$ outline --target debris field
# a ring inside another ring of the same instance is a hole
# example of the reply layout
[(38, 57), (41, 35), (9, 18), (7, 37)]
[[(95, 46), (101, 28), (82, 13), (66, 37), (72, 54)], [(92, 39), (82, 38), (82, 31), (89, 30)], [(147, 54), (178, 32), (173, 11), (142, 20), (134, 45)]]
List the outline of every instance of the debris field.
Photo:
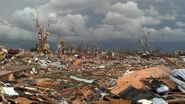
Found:
[(180, 56), (151, 55), (145, 56), (141, 54), (114, 53), (114, 55), (108, 55), (101, 52), (95, 55), (85, 53), (75, 52), (72, 54), (67, 54), (59, 55), (54, 52), (43, 54), (36, 51), (34, 52), (22, 49), (15, 49), (1, 48), (0, 53), (0, 100), (1, 104), (184, 104), (185, 102), (185, 61), (184, 57)]

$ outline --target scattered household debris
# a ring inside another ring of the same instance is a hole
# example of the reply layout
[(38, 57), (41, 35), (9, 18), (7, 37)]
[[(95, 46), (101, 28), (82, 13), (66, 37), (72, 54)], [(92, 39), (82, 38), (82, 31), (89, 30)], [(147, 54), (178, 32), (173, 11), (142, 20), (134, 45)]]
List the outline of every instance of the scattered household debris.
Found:
[(62, 52), (51, 52), (43, 55), (44, 48), (39, 45), (39, 52), (35, 51), (29, 51), (22, 49), (9, 49), (5, 47), (1, 48), (0, 53), (0, 102), (4, 104), (8, 103), (13, 104), (136, 104), (134, 103), (143, 104), (162, 104), (185, 103), (185, 65), (184, 58), (180, 57), (147, 55), (147, 57), (143, 57), (143, 54), (138, 53), (130, 54), (114, 52), (114, 55), (104, 54), (107, 52), (96, 52), (96, 56), (90, 52), (81, 52), (73, 50), (73, 53), (69, 54), (65, 54), (62, 49), (64, 48), (63, 45), (60, 47)]

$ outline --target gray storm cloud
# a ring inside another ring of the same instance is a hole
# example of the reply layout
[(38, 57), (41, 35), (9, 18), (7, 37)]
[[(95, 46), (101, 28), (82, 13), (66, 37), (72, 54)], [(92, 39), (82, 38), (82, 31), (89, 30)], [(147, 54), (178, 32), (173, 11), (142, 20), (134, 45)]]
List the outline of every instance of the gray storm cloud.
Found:
[[(50, 31), (51, 35), (51, 41), (56, 41), (60, 36), (64, 36), (66, 39), (75, 40), (99, 40), (126, 39), (137, 39), (141, 37), (143, 31), (150, 32), (151, 34), (151, 38), (155, 40), (166, 41), (174, 41), (183, 40), (185, 33), (184, 29), (185, 27), (184, 22), (179, 11), (180, 11), (185, 7), (180, 7), (179, 4), (184, 2), (182, 0), (176, 1), (179, 3), (175, 3), (171, 0), (131, 0), (133, 1), (125, 0), (42, 0), (38, 1), (43, 3), (35, 7), (33, 6), (28, 6), (23, 9), (15, 10), (12, 16), (12, 22), (1, 18), (0, 25), (0, 29), (1, 37), (16, 39), (30, 40), (35, 39), (35, 33), (34, 24), (35, 12), (38, 11), (40, 20), (41, 20), (43, 26), (45, 26), (49, 17), (52, 17), (51, 27)], [(91, 21), (93, 17), (97, 17), (101, 15), (102, 17), (95, 25), (91, 25), (93, 21)], [(172, 24), (165, 24), (167, 20)], [(87, 12), (91, 10), (93, 12)]]

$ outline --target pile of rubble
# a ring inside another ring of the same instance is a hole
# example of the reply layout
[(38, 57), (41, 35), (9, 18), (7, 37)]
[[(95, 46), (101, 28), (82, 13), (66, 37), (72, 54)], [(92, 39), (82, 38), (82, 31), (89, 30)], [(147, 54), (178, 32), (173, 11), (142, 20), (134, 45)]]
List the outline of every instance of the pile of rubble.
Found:
[(0, 53), (0, 102), (4, 104), (136, 104), (134, 103), (143, 104), (162, 104), (185, 103), (185, 69), (183, 69), (185, 63), (183, 57), (179, 57), (153, 56), (145, 58), (138, 54), (130, 55), (125, 55), (124, 57), (120, 57), (121, 54), (112, 56), (100, 53), (95, 56), (87, 54), (78, 54), (77, 52), (73, 54), (59, 56), (55, 53), (44, 54), (40, 54), (36, 52), (32, 52), (21, 49), (11, 49), (1, 48)]

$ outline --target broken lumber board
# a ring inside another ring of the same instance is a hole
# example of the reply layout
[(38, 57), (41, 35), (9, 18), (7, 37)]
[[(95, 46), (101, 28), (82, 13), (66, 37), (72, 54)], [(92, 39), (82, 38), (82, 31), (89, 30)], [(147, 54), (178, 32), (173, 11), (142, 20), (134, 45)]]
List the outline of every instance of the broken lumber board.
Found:
[(126, 75), (121, 76), (123, 77), (118, 78), (116, 86), (111, 90), (111, 93), (116, 94), (116, 95), (128, 88), (130, 86), (132, 86), (138, 89), (140, 89), (144, 87), (144, 83), (140, 80), (146, 78), (158, 78), (169, 75), (171, 70), (164, 66), (165, 65), (161, 65), (159, 66), (154, 67), (138, 70), (139, 71), (135, 71)]
[(23, 71), (29, 71), (36, 66), (30, 66), (24, 65), (22, 66), (15, 66), (7, 67), (2, 69), (1, 67), (0, 70), (0, 77), (1, 81), (7, 81), (10, 74), (16, 74)]
[(177, 68), (184, 68), (182, 66), (173, 61), (166, 57), (163, 57), (164, 61), (165, 60), (170, 64), (176, 67)]

